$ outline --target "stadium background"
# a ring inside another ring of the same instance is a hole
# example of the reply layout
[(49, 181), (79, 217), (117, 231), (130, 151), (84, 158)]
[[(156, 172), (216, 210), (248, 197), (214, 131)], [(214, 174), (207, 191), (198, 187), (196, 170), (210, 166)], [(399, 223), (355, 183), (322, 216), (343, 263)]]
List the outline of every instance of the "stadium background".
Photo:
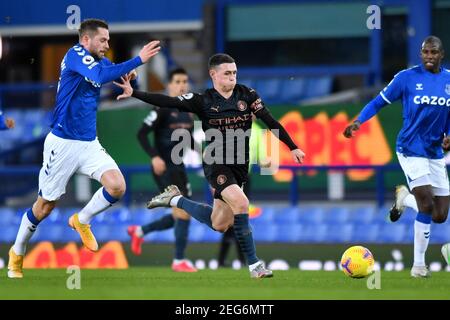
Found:
[[(408, 211), (398, 224), (388, 224), (384, 219), (393, 197), (393, 186), (405, 182), (394, 153), (395, 137), (401, 125), (401, 107), (398, 103), (386, 108), (366, 126), (365, 130), (354, 142), (345, 141), (341, 134), (346, 124), (399, 70), (418, 63), (421, 39), (430, 34), (436, 34), (449, 46), (450, 1), (430, 1), (387, 0), (382, 2), (354, 1), (235, 1), (231, 0), (153, 1), (86, 1), (33, 1), (0, 2), (1, 21), (0, 105), (6, 116), (16, 119), (16, 129), (0, 132), (0, 258), (6, 261), (8, 247), (14, 240), (23, 209), (30, 206), (37, 192), (37, 175), (41, 158), (42, 146), (54, 100), (60, 62), (67, 49), (77, 42), (76, 32), (68, 28), (79, 8), (81, 19), (92, 17), (106, 19), (110, 24), (111, 39), (109, 57), (118, 62), (134, 56), (140, 45), (148, 39), (162, 39), (163, 51), (149, 66), (139, 68), (139, 82), (142, 89), (163, 91), (168, 69), (181, 65), (190, 73), (192, 91), (201, 91), (209, 85), (206, 67), (207, 58), (213, 53), (224, 51), (232, 55), (238, 62), (238, 81), (255, 88), (277, 118), (281, 120), (308, 156), (307, 166), (322, 166), (282, 177), (252, 175), (251, 203), (262, 210), (253, 215), (252, 223), (261, 254), (273, 267), (310, 269), (335, 268), (343, 249), (353, 242), (370, 247), (384, 270), (399, 270), (411, 264), (414, 216)], [(116, 258), (124, 255), (128, 265), (168, 264), (171, 259), (172, 230), (148, 236), (142, 257), (132, 257), (128, 250), (126, 225), (151, 221), (165, 213), (162, 209), (153, 214), (144, 209), (145, 200), (155, 194), (156, 188), (149, 172), (149, 160), (137, 144), (136, 133), (149, 108), (133, 99), (118, 103), (113, 100), (118, 90), (108, 85), (102, 92), (102, 100), (98, 118), (98, 135), (104, 146), (123, 169), (128, 183), (127, 194), (122, 204), (97, 217), (92, 227), (101, 243), (122, 242), (125, 253), (111, 245)], [(32, 240), (34, 244), (45, 243), (36, 251), (31, 265), (45, 267), (66, 266), (77, 260), (81, 254), (66, 244), (73, 242), (80, 246), (77, 235), (66, 226), (67, 217), (83, 205), (98, 186), (82, 177), (74, 177), (58, 209), (41, 225)], [(220, 234), (214, 233), (194, 221), (191, 226), (190, 245), (187, 254), (199, 265), (214, 268)], [(446, 268), (439, 256), (439, 244), (450, 241), (450, 228), (448, 223), (433, 227), (429, 259), (435, 271)], [(205, 179), (193, 168), (190, 174), (195, 199), (210, 201)], [(372, 3), (381, 7), (381, 29), (368, 29), (367, 22), (374, 12), (367, 10)], [(106, 261), (103, 266), (116, 267), (115, 259)], [(368, 166), (366, 170), (355, 170), (354, 165)], [(341, 169), (326, 167), (339, 165)], [(289, 161), (280, 164), (291, 166)]]

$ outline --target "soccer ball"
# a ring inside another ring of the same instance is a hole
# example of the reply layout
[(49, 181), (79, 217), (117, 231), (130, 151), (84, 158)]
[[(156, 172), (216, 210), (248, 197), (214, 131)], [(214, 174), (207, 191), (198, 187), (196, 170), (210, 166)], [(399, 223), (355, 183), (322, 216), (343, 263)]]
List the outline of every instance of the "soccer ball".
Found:
[(348, 276), (354, 278), (363, 278), (367, 276), (372, 273), (374, 265), (374, 258), (371, 252), (366, 248), (362, 246), (352, 246), (345, 251), (342, 256), (341, 261), (341, 266), (344, 273)]

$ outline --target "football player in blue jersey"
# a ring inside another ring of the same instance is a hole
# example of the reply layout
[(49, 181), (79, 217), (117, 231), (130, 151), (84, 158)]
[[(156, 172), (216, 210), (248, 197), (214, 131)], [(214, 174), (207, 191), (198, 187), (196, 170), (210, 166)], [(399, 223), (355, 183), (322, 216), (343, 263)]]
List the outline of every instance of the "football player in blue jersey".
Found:
[(430, 222), (441, 223), (446, 221), (449, 208), (449, 181), (443, 151), (450, 150), (450, 71), (441, 67), (441, 62), (444, 56), (444, 50), (441, 40), (434, 36), (429, 36), (423, 42), (421, 48), (421, 64), (399, 72), (389, 84), (380, 92), (378, 96), (365, 106), (355, 121), (344, 130), (344, 137), (351, 138), (364, 122), (370, 119), (383, 107), (397, 100), (402, 98), (403, 112), (403, 126), (397, 137), (396, 150), (398, 159), (406, 178), (411, 194), (406, 186), (397, 186), (396, 191), (396, 199), (389, 216), (392, 222), (397, 221), (406, 207), (412, 207), (417, 213), (414, 226), (414, 262), (411, 272), (411, 277), (429, 277), (431, 273), (425, 263), (425, 255), (430, 237)]
[(125, 181), (117, 165), (101, 145), (96, 135), (96, 114), (102, 85), (125, 76), (130, 76), (135, 68), (149, 61), (160, 50), (159, 41), (153, 41), (144, 46), (136, 57), (119, 64), (114, 64), (104, 57), (109, 48), (109, 32), (107, 23), (97, 19), (88, 19), (81, 23), (79, 31), (79, 43), (68, 50), (61, 64), (61, 69), (51, 130), (44, 143), (43, 164), (39, 176), (39, 189), (37, 201), (23, 215), (16, 240), (9, 252), (8, 278), (23, 278), (22, 266), (27, 244), (41, 221), (49, 215), (56, 205), (57, 200), (65, 193), (66, 185), (73, 174), (78, 173), (86, 175), (100, 182), (102, 186), (80, 212), (72, 215), (69, 220), (69, 225), (78, 232), (84, 245), (91, 251), (98, 251), (98, 244), (90, 228), (90, 223), (93, 217), (106, 209), (119, 200), (125, 191)]

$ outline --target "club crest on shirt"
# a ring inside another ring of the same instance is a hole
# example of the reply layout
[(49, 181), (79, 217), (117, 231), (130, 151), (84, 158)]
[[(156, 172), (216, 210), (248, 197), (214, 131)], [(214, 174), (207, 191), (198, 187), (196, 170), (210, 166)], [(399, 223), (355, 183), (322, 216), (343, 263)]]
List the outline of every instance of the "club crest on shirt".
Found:
[(245, 111), (247, 108), (247, 103), (244, 101), (240, 100), (237, 102), (237, 106), (240, 111)]
[(445, 89), (446, 94), (449, 95), (450, 95), (450, 84), (446, 84)]
[(224, 175), (219, 175), (217, 178), (217, 183), (218, 185), (222, 185), (227, 181), (227, 177)]

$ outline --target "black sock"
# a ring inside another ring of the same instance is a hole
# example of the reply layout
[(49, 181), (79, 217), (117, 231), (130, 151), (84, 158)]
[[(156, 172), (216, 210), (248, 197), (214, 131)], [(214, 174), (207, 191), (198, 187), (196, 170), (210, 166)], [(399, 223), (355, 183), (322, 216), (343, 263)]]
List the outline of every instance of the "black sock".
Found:
[(168, 229), (174, 227), (175, 221), (172, 215), (173, 214), (169, 214), (164, 216), (160, 219), (146, 225), (142, 226), (142, 230), (144, 235), (150, 232), (156, 231), (160, 231)]

